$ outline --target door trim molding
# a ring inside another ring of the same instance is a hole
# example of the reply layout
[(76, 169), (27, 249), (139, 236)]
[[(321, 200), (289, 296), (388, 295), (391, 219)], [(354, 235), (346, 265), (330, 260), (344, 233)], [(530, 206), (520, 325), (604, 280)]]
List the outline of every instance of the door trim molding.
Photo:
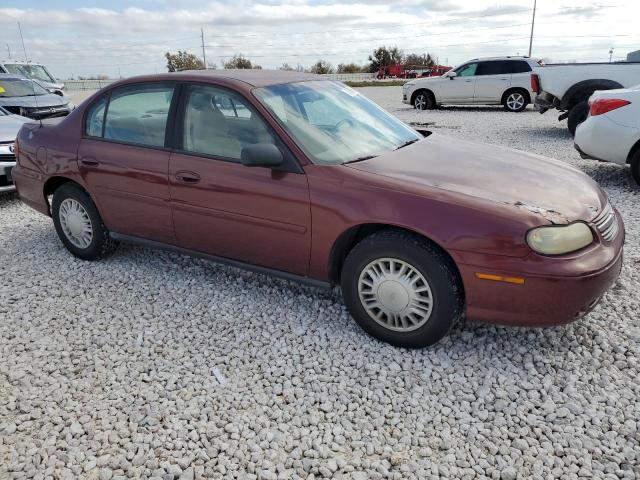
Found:
[(155, 249), (158, 249), (205, 259), (217, 263), (258, 273), (283, 279), (297, 283), (303, 284), (322, 289), (331, 289), (332, 285), (328, 282), (283, 271), (246, 263), (228, 258), (211, 255), (206, 253), (188, 249), (173, 245), (115, 232), (110, 232), (110, 237), (115, 240), (120, 241), (124, 243), (135, 244)]

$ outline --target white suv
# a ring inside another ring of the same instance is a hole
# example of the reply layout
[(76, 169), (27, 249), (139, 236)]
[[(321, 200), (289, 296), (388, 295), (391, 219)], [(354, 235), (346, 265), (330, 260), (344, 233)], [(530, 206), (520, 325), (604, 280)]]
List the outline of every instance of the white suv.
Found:
[(536, 60), (526, 57), (494, 57), (496, 58), (475, 59), (467, 62), (439, 77), (434, 77), (418, 79), (407, 82), (403, 87), (403, 102), (412, 105), (419, 110), (430, 109), (443, 104), (470, 104), (497, 105), (502, 104), (507, 111), (518, 112), (523, 111), (535, 96), (531, 84), (531, 73), (540, 63)]

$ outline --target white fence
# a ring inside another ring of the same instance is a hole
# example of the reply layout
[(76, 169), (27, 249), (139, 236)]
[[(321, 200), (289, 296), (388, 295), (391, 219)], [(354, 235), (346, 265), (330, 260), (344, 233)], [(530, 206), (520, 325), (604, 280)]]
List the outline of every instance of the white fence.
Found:
[[(64, 82), (66, 91), (98, 90), (116, 81), (116, 79), (102, 79), (100, 80), (65, 80)], [(376, 73), (352, 73), (350, 74), (326, 74), (325, 77), (335, 80), (342, 81), (371, 81), (376, 80)]]

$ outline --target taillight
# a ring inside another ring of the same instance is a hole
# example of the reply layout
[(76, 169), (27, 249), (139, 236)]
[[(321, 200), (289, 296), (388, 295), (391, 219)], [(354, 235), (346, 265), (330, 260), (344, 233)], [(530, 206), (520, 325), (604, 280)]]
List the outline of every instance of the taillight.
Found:
[(631, 102), (621, 99), (598, 99), (590, 103), (590, 112), (591, 116), (597, 116), (625, 106), (630, 104)]
[(540, 87), (539, 76), (536, 74), (531, 74), (530, 78), (531, 82), (531, 90), (537, 94), (540, 93)]

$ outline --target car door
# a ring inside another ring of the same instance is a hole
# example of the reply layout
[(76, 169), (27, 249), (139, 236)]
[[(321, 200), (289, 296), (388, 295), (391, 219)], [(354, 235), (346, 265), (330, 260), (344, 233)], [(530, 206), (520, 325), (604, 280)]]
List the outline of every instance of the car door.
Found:
[[(181, 105), (176, 138), (176, 151), (171, 155), (169, 169), (171, 204), (177, 242), (181, 247), (225, 258), (300, 275), (307, 274), (311, 240), (309, 191), (306, 177), (292, 155), (250, 103), (238, 93), (217, 86), (192, 84), (185, 88)], [(273, 143), (284, 153), (285, 163), (281, 169), (243, 166), (240, 159), (243, 147), (258, 143)]]
[(433, 80), (438, 82), (438, 86), (435, 100), (439, 103), (455, 103), (460, 104), (473, 103), (476, 78), (476, 71), (478, 66), (478, 62), (472, 62), (457, 68), (455, 77), (443, 77)]
[(175, 89), (175, 83), (144, 83), (118, 87), (96, 101), (85, 116), (84, 133), (78, 149), (79, 170), (93, 198), (108, 229), (114, 232), (172, 244), (174, 239), (172, 218), (169, 203), (168, 171), (170, 152), (165, 146), (166, 127)]
[(500, 103), (502, 99), (502, 94), (511, 86), (511, 73), (509, 61), (484, 61), (479, 63), (475, 85), (474, 103)]

